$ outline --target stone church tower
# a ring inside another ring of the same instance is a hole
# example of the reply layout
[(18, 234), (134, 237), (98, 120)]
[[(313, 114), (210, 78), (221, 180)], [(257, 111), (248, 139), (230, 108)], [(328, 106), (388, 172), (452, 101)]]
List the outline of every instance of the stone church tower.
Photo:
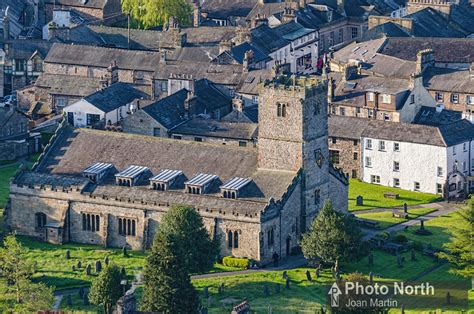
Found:
[(261, 86), (259, 101), (259, 127), (258, 150), (258, 165), (260, 169), (287, 171), (297, 171), (302, 168), (301, 228), (306, 229), (324, 203), (329, 197), (330, 173), (328, 141), (327, 82), (314, 78), (299, 78), (282, 76)]

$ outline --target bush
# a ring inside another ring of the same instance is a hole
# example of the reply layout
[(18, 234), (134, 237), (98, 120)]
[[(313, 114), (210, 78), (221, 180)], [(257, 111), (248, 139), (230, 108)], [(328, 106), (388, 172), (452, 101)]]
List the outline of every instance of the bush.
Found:
[(223, 258), (222, 262), (224, 266), (235, 267), (239, 268), (243, 268), (245, 269), (249, 267), (249, 260), (244, 258), (236, 258), (229, 256), (227, 256)]
[(407, 243), (408, 239), (406, 238), (407, 237), (401, 234), (398, 235), (396, 235), (394, 240), (396, 241), (394, 242), (400, 243), (402, 244)]

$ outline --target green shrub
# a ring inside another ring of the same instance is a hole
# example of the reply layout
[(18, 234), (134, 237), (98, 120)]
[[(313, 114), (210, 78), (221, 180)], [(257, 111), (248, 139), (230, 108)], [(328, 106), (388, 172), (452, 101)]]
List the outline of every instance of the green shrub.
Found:
[(222, 259), (222, 262), (225, 267), (226, 266), (232, 267), (243, 268), (245, 269), (249, 267), (249, 260), (244, 258), (236, 258), (229, 256), (227, 256)]
[(395, 242), (403, 244), (403, 243), (407, 243), (408, 239), (406, 238), (407, 237), (401, 234), (398, 235), (396, 235), (394, 241), (395, 239)]

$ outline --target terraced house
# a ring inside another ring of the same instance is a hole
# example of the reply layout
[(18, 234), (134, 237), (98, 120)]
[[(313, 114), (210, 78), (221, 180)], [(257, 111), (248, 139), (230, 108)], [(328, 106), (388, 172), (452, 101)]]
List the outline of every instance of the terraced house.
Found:
[(11, 183), (10, 201), (7, 210), (8, 225), (19, 234), (33, 236), (49, 242), (61, 243), (70, 241), (118, 247), (127, 246), (137, 250), (149, 247), (163, 215), (174, 203), (194, 206), (202, 216), (209, 233), (221, 240), (221, 254), (252, 258), (261, 262), (269, 262), (274, 251), (283, 257), (290, 255), (297, 247), (301, 233), (307, 228), (325, 201), (331, 199), (337, 209), (347, 211), (347, 178), (330, 164), (328, 157), (327, 83), (314, 79), (293, 79), (280, 77), (260, 86), (262, 100), (259, 106), (259, 135), (257, 148), (233, 146), (85, 129), (74, 129), (64, 121), (32, 172), (20, 172)]

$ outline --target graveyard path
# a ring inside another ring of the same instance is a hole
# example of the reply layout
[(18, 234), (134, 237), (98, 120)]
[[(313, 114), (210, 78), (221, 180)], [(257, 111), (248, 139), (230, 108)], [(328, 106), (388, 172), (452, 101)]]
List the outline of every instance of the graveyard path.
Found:
[[(362, 238), (365, 240), (369, 240), (377, 234), (381, 232), (396, 232), (404, 229), (410, 226), (419, 225), (421, 220), (426, 221), (454, 212), (462, 208), (464, 204), (443, 202), (436, 203), (432, 203), (420, 205), (415, 205), (427, 208), (433, 208), (437, 210), (427, 214), (401, 223), (381, 230), (375, 229), (370, 229), (364, 228), (363, 230), (366, 235)], [(387, 208), (386, 211), (390, 211), (394, 208)], [(395, 209), (399, 209), (398, 207)]]
[[(442, 202), (437, 202), (422, 204), (412, 205), (406, 206), (409, 208), (407, 209), (426, 208), (431, 208), (438, 209), (442, 208), (446, 205), (451, 205), (456, 203), (448, 203), (444, 201), (440, 201)], [(395, 206), (397, 207), (377, 208), (362, 210), (352, 211), (351, 213), (356, 215), (359, 214), (369, 213), (382, 212), (391, 211), (395, 209), (398, 210), (403, 211), (403, 206)]]

